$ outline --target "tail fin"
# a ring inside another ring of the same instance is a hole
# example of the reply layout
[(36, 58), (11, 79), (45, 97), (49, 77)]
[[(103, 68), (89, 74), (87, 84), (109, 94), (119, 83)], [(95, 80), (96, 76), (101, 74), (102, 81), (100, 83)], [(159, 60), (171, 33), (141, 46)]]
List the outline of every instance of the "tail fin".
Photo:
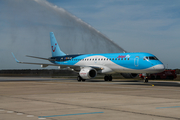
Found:
[(54, 57), (55, 56), (60, 56), (67, 55), (65, 53), (61, 51), (59, 46), (57, 42), (53, 32), (50, 32), (50, 35), (51, 47), (52, 56)]

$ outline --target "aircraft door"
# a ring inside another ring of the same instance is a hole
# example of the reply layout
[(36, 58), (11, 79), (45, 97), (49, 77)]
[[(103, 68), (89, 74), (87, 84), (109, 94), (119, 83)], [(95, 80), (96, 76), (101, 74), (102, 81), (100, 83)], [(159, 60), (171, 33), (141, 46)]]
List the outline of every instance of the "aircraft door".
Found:
[(134, 60), (134, 64), (137, 68), (139, 65), (139, 56), (136, 56)]

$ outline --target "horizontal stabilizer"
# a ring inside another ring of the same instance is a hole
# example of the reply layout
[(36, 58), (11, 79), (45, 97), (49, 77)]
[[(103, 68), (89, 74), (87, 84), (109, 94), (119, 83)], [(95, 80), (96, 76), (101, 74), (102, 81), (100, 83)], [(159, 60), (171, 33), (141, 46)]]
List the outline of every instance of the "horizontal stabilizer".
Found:
[[(71, 65), (65, 65), (53, 64), (39, 63), (23, 62), (22, 62), (16, 59), (15, 55), (12, 53), (13, 57), (14, 57), (16, 62), (18, 63), (25, 64), (39, 65), (41, 65), (41, 67), (53, 66), (57, 66), (63, 68), (69, 68), (70, 67), (75, 68), (79, 68), (79, 66)], [(54, 60), (54, 59), (38, 58), (40, 57), (30, 56), (32, 57), (42, 59), (51, 60), (49, 61)], [(29, 55), (28, 57), (30, 57)]]
[[(56, 66), (63, 69), (66, 69), (75, 71), (75, 72), (80, 70), (80, 68), (84, 67), (88, 67), (86, 66), (72, 65), (64, 65), (60, 64), (62, 65), (58, 64), (54, 64), (40, 63), (36, 63), (26, 62), (22, 62), (16, 59), (15, 55), (12, 53), (12, 54), (14, 58), (17, 63), (26, 64), (39, 65), (44, 68), (44, 67), (51, 66)], [(26, 55), (28, 57), (30, 57), (40, 59), (52, 61), (57, 61), (54, 59), (43, 58), (39, 57)], [(90, 66), (92, 65), (88, 66), (97, 70), (103, 70), (104, 68), (104, 66), (92, 66), (94, 65)]]

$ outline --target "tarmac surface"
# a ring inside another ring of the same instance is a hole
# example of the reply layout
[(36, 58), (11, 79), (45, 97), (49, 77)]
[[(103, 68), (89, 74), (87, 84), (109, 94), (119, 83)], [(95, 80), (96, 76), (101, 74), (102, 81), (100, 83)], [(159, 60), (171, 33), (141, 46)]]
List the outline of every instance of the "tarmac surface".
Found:
[(55, 120), (61, 120), (59, 119), (68, 120), (109, 120), (171, 120), (175, 119), (180, 120), (180, 82), (156, 81), (149, 81), (149, 83), (143, 83), (142, 81), (132, 80), (115, 80), (111, 82), (105, 82), (101, 79), (95, 80), (88, 80), (85, 82), (77, 82), (76, 79), (56, 78), (43, 78), (21, 77), (0, 77), (0, 120), (36, 120), (40, 119)]

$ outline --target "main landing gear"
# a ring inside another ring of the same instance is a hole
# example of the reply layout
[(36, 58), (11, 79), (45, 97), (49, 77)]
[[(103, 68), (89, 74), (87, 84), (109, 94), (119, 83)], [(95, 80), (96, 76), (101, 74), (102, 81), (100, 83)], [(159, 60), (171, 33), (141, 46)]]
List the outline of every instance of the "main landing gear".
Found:
[(104, 76), (104, 80), (107, 81), (112, 81), (112, 76), (110, 75), (106, 76), (108, 75)]
[(77, 79), (78, 82), (82, 82), (80, 81), (84, 82), (86, 80), (84, 79), (80, 76), (78, 76)]

